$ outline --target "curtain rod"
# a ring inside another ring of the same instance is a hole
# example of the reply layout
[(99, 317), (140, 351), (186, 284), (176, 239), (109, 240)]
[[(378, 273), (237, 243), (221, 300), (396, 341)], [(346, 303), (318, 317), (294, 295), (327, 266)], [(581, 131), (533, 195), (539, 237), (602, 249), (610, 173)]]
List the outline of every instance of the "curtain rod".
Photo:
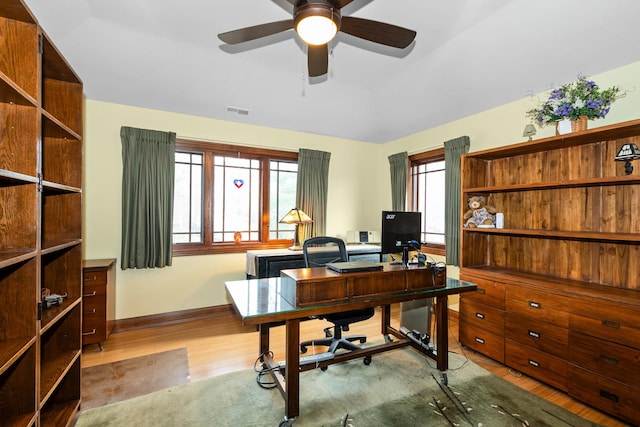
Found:
[(244, 142), (232, 141), (220, 139), (215, 139), (199, 137), (195, 137), (180, 135), (176, 135), (176, 138), (201, 142), (207, 142), (229, 144), (238, 145), (247, 147), (271, 149), (284, 151), (297, 152), (297, 150), (290, 149), (284, 148), (277, 148), (249, 143)]
[(443, 144), (439, 146), (436, 146), (426, 147), (414, 150), (408, 153), (409, 156), (416, 154), (426, 152), (424, 151), (429, 151), (437, 149), (444, 148), (444, 146)]
[[(231, 144), (249, 147), (262, 148), (268, 148), (277, 149), (272, 147), (266, 147), (262, 145), (253, 144), (244, 142), (232, 141), (220, 139), (214, 139), (208, 138), (187, 136), (181, 135), (175, 136), (179, 139), (186, 139), (190, 140), (203, 142), (222, 143)], [(432, 146), (430, 147), (422, 148), (414, 150), (408, 153), (409, 156), (415, 154), (445, 147), (441, 146)], [(297, 150), (278, 148), (276, 148), (283, 151), (297, 152)]]

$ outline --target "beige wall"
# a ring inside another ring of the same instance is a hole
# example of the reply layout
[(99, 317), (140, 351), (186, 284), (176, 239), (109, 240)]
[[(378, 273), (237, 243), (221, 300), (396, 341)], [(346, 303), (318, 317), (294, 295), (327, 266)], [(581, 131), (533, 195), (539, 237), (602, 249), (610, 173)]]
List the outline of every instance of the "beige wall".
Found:
[(111, 257), (118, 257), (116, 315), (118, 319), (229, 303), (223, 284), (227, 280), (245, 279), (245, 254), (235, 254), (187, 257), (175, 257), (172, 266), (164, 269), (130, 270), (120, 271), (121, 197), (121, 176), (122, 170), (120, 132), (121, 125), (177, 132), (177, 136), (296, 151), (300, 147), (332, 152), (329, 175), (327, 233), (346, 238), (346, 230), (377, 228), (379, 216), (383, 203), (376, 190), (386, 175), (379, 173), (381, 160), (379, 145), (228, 122), (87, 100), (85, 106), (84, 228), (84, 258), (89, 259)]
[[(526, 95), (523, 88), (523, 99), (385, 144), (380, 145), (228, 122), (87, 100), (85, 104), (84, 234), (84, 255), (86, 259), (112, 257), (118, 258), (116, 315), (119, 319), (229, 303), (224, 288), (224, 281), (244, 278), (245, 254), (216, 255), (174, 258), (173, 266), (163, 269), (119, 270), (121, 219), (121, 146), (119, 133), (121, 125), (177, 132), (177, 136), (296, 151), (300, 147), (332, 152), (329, 176), (328, 234), (346, 237), (346, 231), (352, 229), (379, 229), (379, 211), (390, 208), (390, 183), (387, 156), (402, 151), (411, 153), (442, 147), (443, 142), (464, 135), (470, 136), (472, 151), (524, 141), (522, 131), (527, 122), (523, 112), (537, 105), (537, 100)], [(588, 126), (593, 127), (640, 118), (640, 95), (635, 88), (640, 85), (640, 62), (624, 67), (591, 77), (602, 87), (617, 85), (627, 92), (627, 96), (617, 101), (606, 119), (590, 122)], [(554, 135), (552, 127), (539, 130), (536, 138)], [(458, 268), (448, 267), (448, 275), (458, 277)], [(546, 100), (546, 94), (538, 94), (539, 99)]]

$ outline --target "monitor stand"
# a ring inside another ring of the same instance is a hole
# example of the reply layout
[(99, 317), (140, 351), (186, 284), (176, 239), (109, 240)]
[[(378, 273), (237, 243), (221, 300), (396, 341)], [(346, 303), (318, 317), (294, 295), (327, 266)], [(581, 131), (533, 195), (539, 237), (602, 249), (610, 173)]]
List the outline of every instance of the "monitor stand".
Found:
[(404, 268), (408, 268), (409, 258), (409, 249), (405, 246), (403, 247), (402, 258), (402, 265)]

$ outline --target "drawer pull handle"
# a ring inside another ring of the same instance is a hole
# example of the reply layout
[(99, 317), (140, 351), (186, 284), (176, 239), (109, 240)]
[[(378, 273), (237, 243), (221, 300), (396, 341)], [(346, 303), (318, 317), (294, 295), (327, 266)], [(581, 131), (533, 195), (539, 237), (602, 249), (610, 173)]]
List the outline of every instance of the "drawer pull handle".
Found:
[(612, 393), (608, 392), (604, 390), (599, 390), (599, 392), (600, 396), (608, 399), (614, 402), (618, 403), (620, 401), (619, 400), (618, 396)]
[(540, 309), (541, 309), (541, 304), (537, 302), (533, 301), (529, 301), (528, 304), (531, 308)]
[(475, 316), (480, 319), (484, 319), (485, 317), (485, 315), (483, 313), (477, 312), (476, 311)]
[(85, 311), (84, 314), (87, 315), (95, 314), (96, 313), (96, 309), (95, 308), (90, 311)]
[(478, 337), (475, 337), (475, 341), (481, 344), (485, 344), (485, 340), (482, 339)]
[(485, 293), (485, 289), (481, 288), (477, 288), (477, 293), (482, 294), (484, 295)]
[(620, 323), (614, 321), (606, 320), (602, 320), (602, 325), (608, 327), (614, 328), (616, 329), (620, 329)]
[(539, 339), (541, 335), (541, 334), (535, 331), (529, 330), (528, 333), (528, 335), (534, 338)]
[(540, 367), (540, 364), (537, 362), (533, 360), (529, 359), (528, 362), (531, 365), (537, 368)]
[(602, 354), (600, 356), (600, 360), (607, 363), (614, 365), (617, 365), (619, 362), (619, 360), (609, 356)]
[(84, 336), (97, 334), (95, 333), (97, 332), (95, 328), (90, 332), (83, 332), (82, 335)]
[(89, 297), (96, 296), (97, 292), (95, 291), (94, 291), (90, 294), (83, 294), (83, 297)]
[(85, 283), (87, 281), (93, 281), (97, 280), (97, 276), (95, 275), (92, 276), (94, 277), (85, 277), (84, 279)]

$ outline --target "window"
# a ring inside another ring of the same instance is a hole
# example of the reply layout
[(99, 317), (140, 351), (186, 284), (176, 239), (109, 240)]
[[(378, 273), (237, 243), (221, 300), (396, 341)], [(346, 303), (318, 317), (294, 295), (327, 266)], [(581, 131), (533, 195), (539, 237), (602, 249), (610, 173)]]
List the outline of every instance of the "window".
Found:
[(445, 172), (444, 149), (438, 149), (409, 156), (410, 170), (409, 203), (412, 211), (418, 211), (422, 213), (422, 242), (426, 243), (429, 252), (445, 256)]
[(291, 245), (295, 226), (277, 222), (295, 205), (297, 176), (297, 153), (213, 143), (178, 140), (176, 144), (173, 237), (173, 252), (175, 256), (218, 253), (243, 252), (250, 249), (284, 247)]
[(175, 159), (174, 207), (173, 230), (173, 243), (198, 243), (202, 242), (202, 196), (203, 192), (202, 188), (203, 180), (203, 153), (193, 152), (176, 152)]

